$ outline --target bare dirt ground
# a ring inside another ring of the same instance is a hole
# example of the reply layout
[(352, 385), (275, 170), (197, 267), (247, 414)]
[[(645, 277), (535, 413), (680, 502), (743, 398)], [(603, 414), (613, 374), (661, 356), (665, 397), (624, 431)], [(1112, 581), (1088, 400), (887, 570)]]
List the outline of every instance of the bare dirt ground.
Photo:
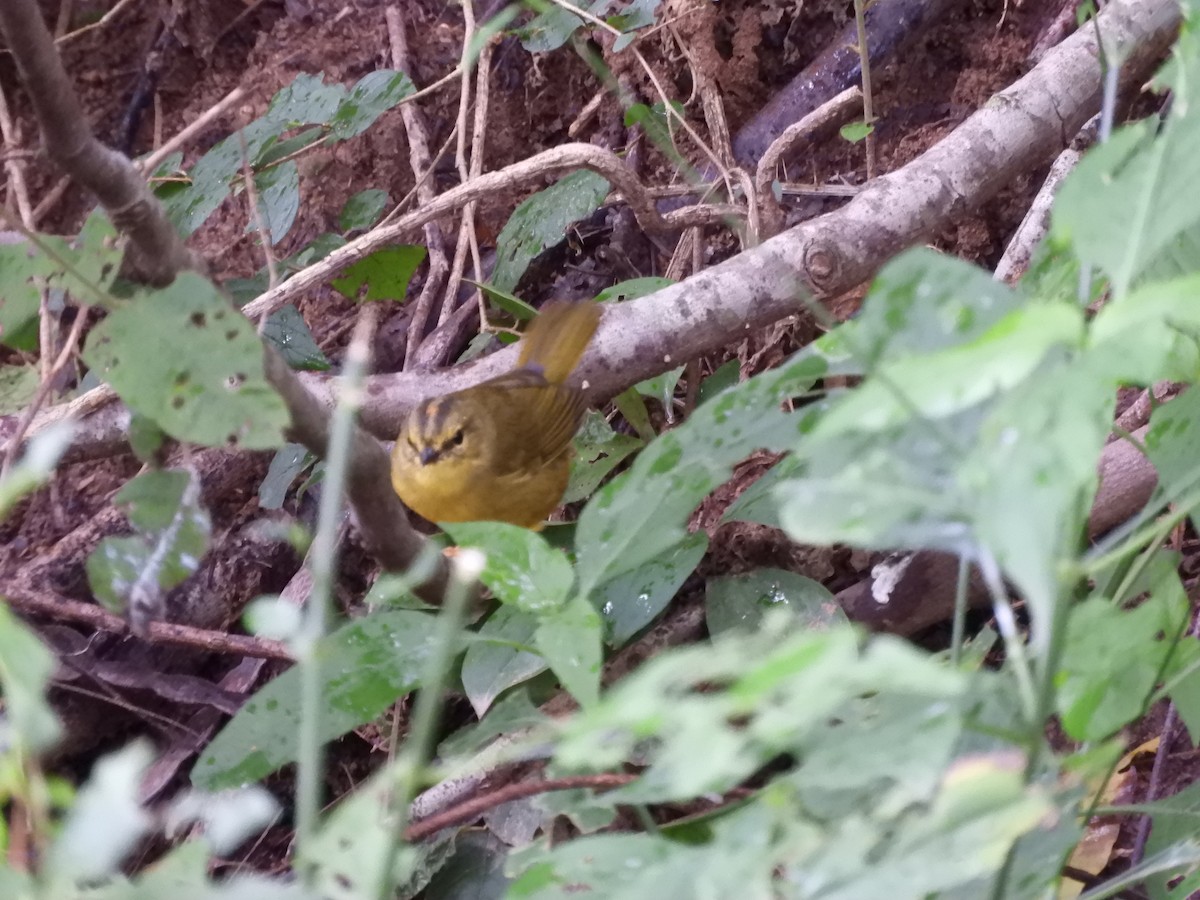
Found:
[[(179, 131), (239, 85), (251, 92), (245, 102), (211, 124), (185, 151), (185, 164), (265, 110), (273, 95), (301, 73), (322, 73), (327, 81), (349, 83), (391, 63), (383, 3), (265, 2), (180, 5), (176, 20), (164, 25), (159, 4), (133, 4), (109, 22), (64, 45), (63, 54), (97, 134), (119, 145), (134, 93), (149, 67), (161, 65), (159, 83), (132, 134), (131, 152), (142, 153)], [(887, 173), (917, 156), (1030, 67), (1029, 54), (1059, 6), (1018, 0), (964, 0), (875, 74), (879, 170)], [(667, 29), (638, 44), (657, 77), (700, 129), (704, 121), (692, 89), (697, 70), (718, 83), (731, 131), (746, 122), (785, 82), (823, 49), (852, 14), (851, 3), (828, 0), (721, 0), (676, 22), (692, 53), (684, 54)], [(127, 528), (121, 515), (111, 515), (111, 496), (139, 467), (132, 455), (71, 465), (0, 525), (0, 574), (54, 562), (57, 589), (66, 597), (89, 601), (82, 560), (100, 538)], [(602, 88), (582, 56), (569, 48), (533, 56), (508, 39), (497, 52), (488, 124), (487, 167), (494, 170), (566, 141), (571, 123)], [(303, 201), (296, 226), (277, 250), (282, 257), (335, 227), (338, 213), (351, 194), (382, 187), (395, 201), (415, 184), (401, 115), (393, 109), (361, 137), (301, 160)], [(254, 565), (235, 565), (246, 525), (263, 517), (256, 496), (269, 456), (243, 454), (236, 465), (213, 450), (205, 490), (224, 567), (201, 574), (206, 589), (224, 593), (214, 628), (232, 625), (245, 601), (285, 585), (299, 562), (284, 549), (257, 555)], [(836, 589), (857, 577), (863, 561), (848, 551), (816, 554), (793, 546), (769, 529), (742, 525), (719, 530), (701, 573), (738, 571), (762, 564), (798, 569)], [(74, 719), (63, 763), (84, 771), (91, 758), (136, 732), (159, 734), (162, 728), (137, 712), (141, 703), (169, 716), (171, 708), (132, 689), (137, 703), (63, 694), (64, 710)], [(1031, 172), (933, 240), (934, 247), (986, 267), (995, 265), (1045, 173)], [(421, 88), (449, 72), (458, 62), (464, 29), (459, 6), (424, 0), (404, 0), (415, 82)], [(235, 196), (192, 239), (222, 279), (249, 277), (263, 265), (254, 240), (246, 234), (247, 206)], [(814, 336), (812, 325), (776, 326), (701, 362), (705, 373), (736, 356), (746, 375), (768, 367)], [(299, 307), (322, 349), (338, 364), (355, 308), (328, 287), (305, 297)], [(793, 178), (819, 184), (861, 184), (865, 176), (863, 147), (835, 137), (813, 151)], [(341, 740), (333, 751), (333, 792), (348, 790), (383, 756), (385, 740), (366, 730)], [(132, 657), (109, 648), (124, 664), (219, 678), (228, 660), (168, 654)], [(422, 102), (433, 148), (443, 146), (458, 115), (457, 87), (452, 84)], [(620, 148), (626, 140), (620, 105), (607, 93), (589, 127), (575, 138)], [(697, 513), (697, 524), (712, 528), (722, 508), (770, 462), (754, 458)], [(44, 230), (72, 233), (90, 208), (88, 199), (69, 188), (41, 223)], [(645, 72), (601, 40), (598, 48), (622, 85), (653, 102), (655, 90)], [(477, 212), (479, 240), (490, 246), (521, 195), (492, 196)], [(350, 552), (342, 562), (341, 595), (350, 602), (372, 573), (366, 556)], [(30, 147), (37, 143), (8, 61), (0, 58), (0, 76)], [(281, 827), (257, 847), (251, 864), (271, 870), (287, 851), (287, 829)], [(36, 159), (28, 174), (34, 202), (48, 195), (59, 177)], [(647, 181), (669, 182), (674, 169), (662, 156), (649, 152), (642, 172)], [(714, 261), (736, 250), (726, 234), (711, 229), (706, 253)], [(439, 189), (457, 183), (451, 152), (436, 170)], [(111, 3), (77, 4), (73, 29)], [(806, 216), (828, 211), (838, 200), (807, 201)], [(684, 587), (679, 603), (694, 602), (701, 589), (695, 579)], [(385, 321), (379, 341), (399, 338)], [(844, 318), (855, 306), (850, 297), (836, 310)], [(408, 313), (399, 305), (388, 315), (403, 322)], [(49, 22), (57, 17), (57, 3), (45, 3)], [(531, 290), (552, 291), (553, 277)]]

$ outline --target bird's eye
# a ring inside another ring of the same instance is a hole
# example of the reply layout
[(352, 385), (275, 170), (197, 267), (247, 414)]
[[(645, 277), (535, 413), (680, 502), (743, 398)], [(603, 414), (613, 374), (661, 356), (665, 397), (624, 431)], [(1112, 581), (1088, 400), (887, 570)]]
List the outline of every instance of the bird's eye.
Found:
[(448, 442), (450, 446), (457, 446), (462, 444), (464, 439), (464, 431), (460, 427), (452, 436)]

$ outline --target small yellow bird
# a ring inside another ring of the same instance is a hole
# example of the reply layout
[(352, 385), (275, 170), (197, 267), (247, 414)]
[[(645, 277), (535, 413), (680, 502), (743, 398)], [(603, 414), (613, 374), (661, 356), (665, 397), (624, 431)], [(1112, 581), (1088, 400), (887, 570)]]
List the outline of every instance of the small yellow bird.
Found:
[(544, 307), (522, 339), (516, 369), (480, 384), (421, 403), (410, 412), (399, 433), (391, 459), (391, 479), (396, 492), (408, 507), (432, 522), (502, 521), (537, 530), (560, 502), (568, 484), (573, 439), (588, 405), (581, 389), (564, 384), (581, 357), (598, 325), (601, 310), (597, 303), (553, 301)]

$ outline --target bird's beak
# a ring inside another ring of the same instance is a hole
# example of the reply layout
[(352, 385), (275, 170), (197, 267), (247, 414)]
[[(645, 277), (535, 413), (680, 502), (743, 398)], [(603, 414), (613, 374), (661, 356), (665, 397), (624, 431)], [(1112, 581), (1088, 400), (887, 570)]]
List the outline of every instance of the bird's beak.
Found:
[(422, 465), (427, 465), (436, 459), (438, 455), (437, 450), (431, 447), (425, 447), (420, 450), (419, 455), (419, 459)]

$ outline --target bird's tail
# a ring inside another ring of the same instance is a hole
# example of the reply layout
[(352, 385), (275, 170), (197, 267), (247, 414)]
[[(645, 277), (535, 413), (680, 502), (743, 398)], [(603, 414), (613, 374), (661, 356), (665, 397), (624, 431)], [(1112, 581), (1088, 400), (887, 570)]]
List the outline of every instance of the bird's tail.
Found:
[(593, 302), (576, 302), (558, 300), (545, 305), (524, 335), (520, 345), (518, 368), (539, 367), (547, 381), (553, 383), (563, 383), (577, 365), (596, 329), (601, 315), (600, 305)]

